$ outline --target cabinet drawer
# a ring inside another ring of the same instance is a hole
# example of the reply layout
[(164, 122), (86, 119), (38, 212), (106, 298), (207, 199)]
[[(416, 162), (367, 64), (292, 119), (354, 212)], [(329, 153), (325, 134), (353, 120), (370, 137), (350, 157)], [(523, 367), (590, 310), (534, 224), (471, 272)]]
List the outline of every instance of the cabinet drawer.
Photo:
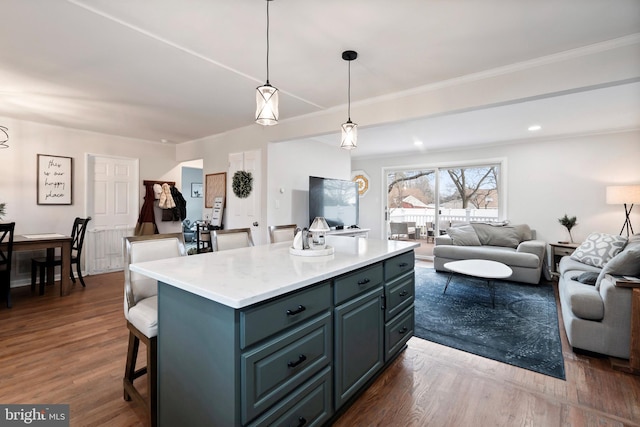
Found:
[(331, 291), (330, 282), (327, 281), (269, 303), (264, 304), (257, 307), (241, 311), (240, 316), (240, 345), (242, 349), (287, 328), (300, 323), (324, 311), (328, 311), (331, 305)]
[(385, 281), (387, 281), (403, 274), (406, 273), (414, 268), (415, 260), (414, 252), (411, 251), (406, 253), (399, 255), (384, 261), (384, 277)]
[(572, 255), (575, 250), (574, 248), (554, 247), (554, 255), (559, 256), (568, 256)]
[(330, 418), (333, 413), (331, 403), (332, 379), (332, 372), (330, 367), (327, 367), (315, 376), (306, 384), (284, 399), (250, 425), (250, 427), (275, 426), (321, 426)]
[(401, 350), (406, 343), (414, 334), (414, 305), (412, 305), (390, 322), (385, 325), (385, 361), (390, 360), (397, 352)]
[(353, 297), (371, 289), (372, 289), (382, 283), (383, 277), (383, 268), (381, 263), (358, 270), (335, 279), (334, 289), (335, 295), (335, 304), (337, 305)]
[(242, 414), (243, 423), (249, 421), (294, 390), (325, 366), (331, 363), (332, 357), (332, 317), (330, 313), (326, 313), (316, 320), (300, 326), (269, 342), (241, 356), (241, 380)]
[(415, 297), (415, 274), (412, 270), (411, 272), (394, 280), (394, 281), (385, 284), (385, 299), (386, 303), (385, 320), (388, 321), (392, 319), (410, 305), (413, 304)]

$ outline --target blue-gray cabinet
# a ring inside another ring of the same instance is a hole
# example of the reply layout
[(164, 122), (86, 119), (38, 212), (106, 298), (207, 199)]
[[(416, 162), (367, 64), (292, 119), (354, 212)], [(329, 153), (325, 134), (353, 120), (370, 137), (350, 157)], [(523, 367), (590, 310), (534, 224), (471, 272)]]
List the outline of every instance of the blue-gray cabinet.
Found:
[(413, 301), (414, 293), (413, 254), (412, 250), (280, 296), (240, 309), (235, 309), (164, 283), (159, 283), (158, 387), (159, 411), (158, 418), (160, 426), (319, 426), (328, 424), (336, 412), (351, 401), (403, 348), (413, 332)]

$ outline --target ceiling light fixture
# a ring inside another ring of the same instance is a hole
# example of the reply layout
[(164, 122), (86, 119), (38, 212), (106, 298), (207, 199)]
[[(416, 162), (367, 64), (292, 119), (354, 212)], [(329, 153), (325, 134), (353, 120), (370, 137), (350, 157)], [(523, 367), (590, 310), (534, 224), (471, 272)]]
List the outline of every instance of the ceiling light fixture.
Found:
[(349, 50), (342, 53), (342, 59), (348, 62), (349, 66), (348, 69), (348, 120), (341, 125), (342, 135), (340, 148), (349, 150), (357, 148), (357, 124), (352, 122), (350, 116), (350, 63), (357, 58), (357, 52)]
[(541, 130), (542, 127), (539, 125), (532, 125), (528, 127), (528, 131), (534, 132), (535, 131)]
[(265, 126), (277, 125), (279, 116), (278, 105), (278, 89), (270, 85), (269, 80), (269, 2), (274, 0), (266, 0), (267, 4), (267, 22), (266, 31), (267, 35), (266, 39), (267, 43), (266, 67), (267, 71), (267, 76), (265, 85), (261, 86), (256, 89), (256, 123)]

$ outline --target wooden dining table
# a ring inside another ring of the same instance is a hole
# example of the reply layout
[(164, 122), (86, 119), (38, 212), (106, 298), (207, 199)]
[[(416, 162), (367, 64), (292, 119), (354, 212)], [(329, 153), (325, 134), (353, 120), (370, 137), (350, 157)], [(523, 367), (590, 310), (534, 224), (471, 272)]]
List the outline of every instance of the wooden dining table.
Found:
[[(55, 248), (61, 248), (61, 260), (60, 295), (63, 296), (69, 295), (71, 290), (71, 282), (70, 278), (71, 268), (71, 250), (72, 238), (66, 235), (54, 233), (42, 233), (38, 234), (33, 234), (15, 235), (13, 242), (13, 251), (32, 251), (46, 249), (48, 260), (52, 262), (55, 256)], [(47, 283), (53, 283), (54, 279), (54, 268), (49, 268), (47, 272)]]

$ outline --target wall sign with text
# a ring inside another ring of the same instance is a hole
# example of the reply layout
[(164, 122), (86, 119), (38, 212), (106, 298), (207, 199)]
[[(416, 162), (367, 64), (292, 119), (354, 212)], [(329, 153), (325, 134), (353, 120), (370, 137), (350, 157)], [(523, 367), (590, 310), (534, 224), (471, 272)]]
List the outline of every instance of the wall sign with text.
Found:
[(72, 190), (73, 178), (73, 159), (69, 157), (56, 156), (39, 154), (37, 156), (38, 169), (37, 174), (37, 204), (42, 205), (71, 205), (73, 192)]

